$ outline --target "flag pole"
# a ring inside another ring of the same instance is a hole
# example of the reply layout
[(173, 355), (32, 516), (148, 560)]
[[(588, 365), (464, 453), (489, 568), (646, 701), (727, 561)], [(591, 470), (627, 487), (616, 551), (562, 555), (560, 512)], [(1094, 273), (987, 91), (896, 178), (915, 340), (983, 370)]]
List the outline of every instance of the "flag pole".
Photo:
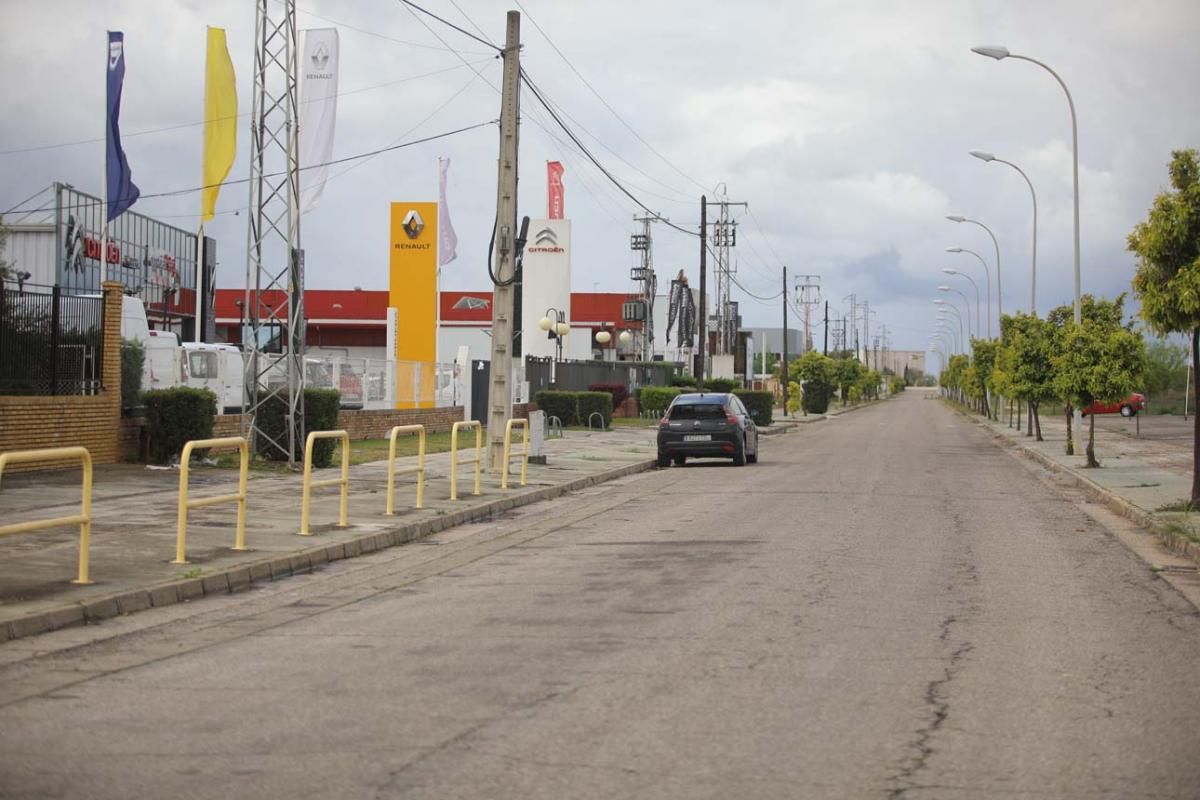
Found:
[(203, 341), (202, 334), (206, 319), (204, 264), (205, 256), (205, 239), (204, 224), (201, 220), (198, 230), (196, 265), (197, 286), (195, 304), (196, 321), (194, 328), (194, 342), (199, 343)]
[(104, 118), (105, 122), (104, 151), (102, 175), (101, 223), (100, 254), (100, 279), (101, 287), (107, 280), (107, 253), (108, 219), (108, 154), (109, 138), (111, 134), (110, 123), (108, 116), (108, 90), (109, 82), (108, 75), (111, 47), (110, 41), (111, 31), (106, 31), (104, 52), (105, 102), (105, 109)]

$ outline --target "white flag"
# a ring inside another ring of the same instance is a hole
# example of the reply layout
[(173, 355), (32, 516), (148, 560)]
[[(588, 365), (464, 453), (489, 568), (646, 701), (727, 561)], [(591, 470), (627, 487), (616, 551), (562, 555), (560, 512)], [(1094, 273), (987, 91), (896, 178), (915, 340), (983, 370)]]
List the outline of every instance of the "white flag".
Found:
[(300, 209), (302, 214), (315, 207), (328, 178), (329, 166), (312, 166), (332, 160), (337, 101), (339, 41), (336, 28), (305, 30), (301, 50), (299, 98), (299, 154), (301, 202)]
[(439, 218), (438, 222), (439, 238), (439, 267), (446, 265), (457, 258), (457, 237), (450, 220), (446, 197), (447, 172), (450, 164), (450, 158), (439, 158), (439, 204), (438, 208)]

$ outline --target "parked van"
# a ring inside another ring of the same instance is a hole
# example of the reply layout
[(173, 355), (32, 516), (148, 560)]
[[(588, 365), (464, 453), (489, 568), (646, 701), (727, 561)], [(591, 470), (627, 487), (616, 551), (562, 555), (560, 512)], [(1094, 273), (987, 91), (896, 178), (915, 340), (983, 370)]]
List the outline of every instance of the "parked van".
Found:
[(123, 339), (140, 342), (143, 346), (145, 355), (143, 367), (142, 390), (161, 389), (182, 385), (185, 380), (185, 367), (178, 337), (174, 332), (150, 330), (144, 306), (140, 299), (126, 295), (122, 297), (122, 317), (121, 334)]
[(183, 383), (191, 388), (207, 388), (217, 396), (218, 409), (223, 413), (240, 413), (244, 402), (244, 374), (242, 353), (237, 347), (226, 344), (198, 343), (184, 343), (182, 347), (184, 364)]

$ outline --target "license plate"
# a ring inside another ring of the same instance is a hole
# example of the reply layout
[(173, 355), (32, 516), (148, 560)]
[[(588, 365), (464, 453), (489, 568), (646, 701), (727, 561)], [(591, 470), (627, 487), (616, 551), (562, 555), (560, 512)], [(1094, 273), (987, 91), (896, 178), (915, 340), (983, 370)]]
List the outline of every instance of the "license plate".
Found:
[(687, 442), (700, 441), (711, 441), (711, 434), (691, 434), (683, 436), (683, 441)]

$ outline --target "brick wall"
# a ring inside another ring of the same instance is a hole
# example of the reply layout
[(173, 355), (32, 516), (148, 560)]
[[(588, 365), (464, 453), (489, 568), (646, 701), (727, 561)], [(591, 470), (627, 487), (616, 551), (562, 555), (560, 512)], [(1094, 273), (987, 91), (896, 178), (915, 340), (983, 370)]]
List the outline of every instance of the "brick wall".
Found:
[(392, 427), (402, 425), (425, 424), (427, 433), (449, 431), (453, 423), (463, 419), (463, 408), (458, 406), (432, 409), (380, 410), (341, 410), (338, 416), (338, 427), (347, 431), (352, 440), (386, 438)]
[[(0, 396), (0, 452), (81, 445), (88, 448), (94, 464), (116, 463), (119, 453), (120, 409), (120, 335), (122, 284), (107, 281), (103, 286), (105, 300), (104, 319), (104, 352), (101, 393), (95, 396)], [(9, 470), (44, 469), (50, 465), (33, 463), (10, 466)]]

